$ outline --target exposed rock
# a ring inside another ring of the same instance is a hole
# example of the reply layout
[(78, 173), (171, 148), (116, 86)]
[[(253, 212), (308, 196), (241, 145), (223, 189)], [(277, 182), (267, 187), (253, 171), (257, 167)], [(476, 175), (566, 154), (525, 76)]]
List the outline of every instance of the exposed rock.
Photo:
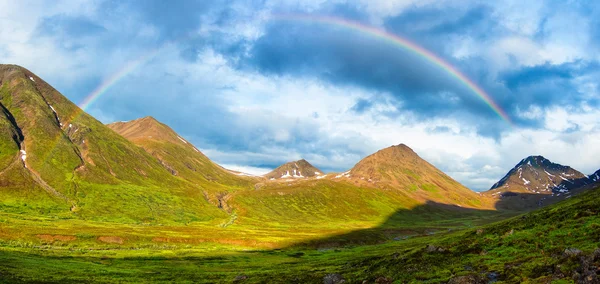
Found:
[(492, 186), (491, 190), (497, 189), (497, 192), (511, 192), (545, 193), (563, 193), (590, 183), (589, 177), (570, 167), (554, 163), (541, 156), (529, 156), (521, 161), (512, 169), (498, 182)]
[(444, 252), (447, 250), (442, 247), (440, 247), (433, 245), (429, 244), (425, 249), (425, 251), (430, 253), (437, 252)]
[(490, 283), (494, 283), (498, 281), (499, 275), (500, 277), (499, 273), (495, 272), (488, 272), (486, 276), (488, 280), (488, 284)]
[(248, 276), (246, 275), (241, 274), (241, 275), (236, 276), (233, 282), (236, 283), (238, 283), (244, 281), (248, 279)]
[(341, 274), (327, 274), (323, 279), (323, 283), (326, 284), (337, 284), (346, 283), (346, 281)]
[[(580, 251), (576, 249), (570, 249), (571, 253), (575, 253), (576, 256), (579, 256), (580, 266), (577, 270), (573, 275), (574, 280), (579, 283), (586, 283), (584, 284), (592, 283), (596, 284), (600, 282), (598, 275), (600, 272), (597, 261), (599, 260), (600, 256), (600, 250), (596, 249), (593, 253), (587, 256), (582, 256)], [(576, 252), (579, 251), (579, 253)]]
[(564, 250), (563, 255), (563, 256), (568, 257), (575, 257), (581, 255), (582, 251), (578, 249), (574, 248), (568, 248)]

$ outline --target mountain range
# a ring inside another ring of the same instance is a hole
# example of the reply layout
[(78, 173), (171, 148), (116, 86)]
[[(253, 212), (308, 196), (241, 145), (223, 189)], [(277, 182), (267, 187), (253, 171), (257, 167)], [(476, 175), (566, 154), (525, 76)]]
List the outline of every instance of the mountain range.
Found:
[[(375, 214), (432, 202), (471, 208), (492, 209), (498, 199), (516, 195), (541, 196), (518, 209), (529, 209), (539, 206), (541, 198), (567, 196), (574, 190), (598, 181), (600, 177), (598, 172), (588, 177), (569, 167), (555, 164), (540, 156), (531, 156), (521, 161), (487, 192), (479, 194), (465, 187), (420, 157), (406, 145), (402, 144), (386, 148), (364, 158), (351, 169), (342, 173), (325, 173), (303, 159), (284, 164), (266, 175), (258, 177), (228, 170), (214, 163), (197, 148), (166, 125), (151, 117), (104, 125), (80, 109), (39, 77), (26, 69), (15, 65), (0, 65), (0, 105), (2, 112), (0, 123), (0, 179), (3, 201), (1, 205), (6, 210), (21, 210), (24, 203), (32, 211), (75, 215), (81, 218), (135, 222), (188, 222), (200, 220), (227, 220), (235, 210), (241, 219), (256, 219), (249, 214), (257, 209), (275, 214), (279, 205), (287, 203), (291, 197), (304, 196), (317, 188), (339, 191), (340, 195), (306, 198), (304, 206), (335, 203), (341, 198), (364, 194), (376, 189), (380, 195), (346, 201), (349, 206), (365, 206), (374, 210)], [(303, 208), (292, 206), (282, 214), (306, 214)], [(258, 199), (276, 192), (278, 196), (270, 203), (259, 202)], [(387, 204), (382, 212), (379, 203)]]
[[(554, 279), (598, 279), (596, 268), (600, 263), (600, 253), (595, 242), (600, 236), (598, 221), (600, 170), (588, 176), (570, 167), (554, 163), (541, 156), (530, 156), (521, 161), (487, 191), (478, 193), (467, 188), (422, 158), (406, 144), (390, 146), (365, 157), (342, 173), (325, 173), (304, 159), (289, 162), (260, 177), (226, 169), (213, 162), (195, 146), (168, 126), (149, 116), (130, 121), (103, 124), (82, 110), (29, 70), (15, 65), (0, 65), (0, 255), (0, 282), (221, 282), (344, 283), (344, 276), (352, 283), (430, 282), (437, 283), (490, 283), (499, 280), (514, 283), (526, 281), (549, 282)], [(547, 205), (552, 206), (529, 213), (522, 213)]]

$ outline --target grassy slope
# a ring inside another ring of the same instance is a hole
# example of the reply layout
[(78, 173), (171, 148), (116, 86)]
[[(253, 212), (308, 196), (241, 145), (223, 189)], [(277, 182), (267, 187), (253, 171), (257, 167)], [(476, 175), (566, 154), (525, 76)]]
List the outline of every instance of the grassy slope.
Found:
[(198, 188), (215, 206), (219, 206), (219, 201), (232, 192), (251, 189), (258, 180), (253, 178), (234, 175), (213, 162), (190, 143), (182, 138), (169, 127), (151, 117), (145, 117), (133, 121), (112, 123), (107, 126), (143, 149), (158, 160), (162, 166), (174, 175), (189, 182)]
[[(201, 190), (193, 184), (172, 175), (162, 167), (156, 159), (81, 110), (41, 79), (24, 68), (11, 65), (0, 65), (0, 102), (14, 118), (24, 137), (21, 147), (27, 151), (27, 169), (17, 163), (14, 168), (2, 173), (0, 179), (6, 183), (16, 185), (10, 188), (4, 187), (0, 190), (2, 206), (6, 211), (36, 214), (59, 210), (55, 215), (64, 218), (72, 218), (133, 223), (183, 223), (213, 219), (227, 219), (229, 215), (207, 202)], [(9, 133), (5, 125), (0, 151), (18, 160), (19, 154), (16, 144), (11, 145), (7, 139)], [(34, 172), (48, 185), (45, 190), (40, 190), (40, 183), (33, 178)], [(55, 109), (58, 119), (50, 107)]]
[[(439, 283), (461, 275), (484, 278), (493, 277), (502, 282), (513, 283), (522, 282), (537, 283), (562, 279), (569, 283), (576, 271), (581, 269), (581, 258), (562, 256), (565, 248), (579, 248), (586, 256), (599, 246), (600, 230), (598, 211), (600, 207), (600, 190), (593, 190), (555, 205), (527, 214), (488, 225), (467, 230), (414, 238), (384, 244), (323, 250), (292, 248), (277, 250), (234, 252), (221, 247), (221, 251), (205, 251), (190, 244), (179, 246), (157, 246), (129, 250), (122, 246), (109, 247), (102, 250), (72, 247), (66, 242), (57, 242), (40, 246), (5, 242), (0, 253), (0, 273), (6, 281), (31, 280), (54, 281), (191, 281), (198, 282), (231, 281), (240, 275), (248, 275), (247, 284), (268, 281), (295, 283), (321, 283), (326, 274), (338, 273), (351, 282), (373, 281), (383, 276), (398, 282), (426, 282)], [(426, 247), (430, 245), (443, 248), (443, 252), (428, 252)]]
[(457, 182), (429, 163), (418, 156), (414, 151), (404, 144), (400, 144), (383, 149), (363, 159), (349, 171), (349, 176), (341, 179), (347, 179), (360, 186), (388, 189), (396, 189), (401, 191), (411, 198), (423, 203), (429, 200), (447, 204), (459, 205), (463, 207), (493, 209), (493, 202), (487, 198), (481, 196)]
[[(378, 275), (401, 279), (443, 280), (463, 271), (458, 268), (467, 261), (486, 266), (479, 269), (500, 269), (494, 258), (487, 259), (463, 246), (478, 243), (490, 255), (514, 235), (532, 241), (518, 231), (504, 238), (499, 233), (475, 235), (456, 232), (444, 235), (440, 232), (488, 222), (498, 217), (496, 212), (473, 210), (464, 211), (424, 202), (430, 199), (449, 204), (481, 209), (490, 207), (489, 200), (482, 199), (413, 154), (405, 151), (363, 163), (351, 173), (352, 177), (288, 182), (262, 182), (252, 186), (255, 181), (225, 174), (192, 148), (172, 136), (168, 143), (151, 139), (138, 142), (145, 150), (125, 139), (80, 110), (40, 79), (30, 80), (31, 72), (18, 68), (4, 75), (0, 89), (0, 102), (11, 112), (23, 130), (30, 168), (35, 170), (67, 200), (51, 195), (31, 178), (31, 173), (19, 163), (18, 144), (11, 144), (12, 125), (0, 119), (0, 164), (6, 166), (0, 176), (0, 196), (0, 276), (28, 280), (117, 280), (138, 281), (150, 279), (174, 280), (231, 279), (241, 273), (249, 274), (251, 282), (269, 279), (274, 274), (288, 282), (294, 279), (320, 282), (325, 273), (339, 272), (349, 279), (358, 280)], [(241, 249), (276, 248), (291, 245), (327, 248), (334, 246), (406, 238), (389, 244), (324, 251), (290, 249), (240, 253)], [(528, 230), (537, 238), (550, 220), (560, 222), (575, 234), (595, 227), (578, 228), (547, 213), (549, 221), (538, 217)], [(448, 248), (444, 254), (423, 254), (423, 246), (436, 242)], [(548, 236), (544, 244), (557, 247), (571, 244), (583, 247), (583, 239), (563, 240), (554, 244), (549, 239), (558, 236)], [(218, 194), (225, 211), (206, 201), (205, 191)], [(63, 124), (59, 125), (45, 101), (51, 102)], [(508, 230), (505, 223), (490, 227), (490, 232)], [(168, 171), (159, 160), (177, 169), (177, 176)], [(392, 252), (398, 252), (405, 260), (389, 259)], [(424, 262), (425, 266), (401, 266), (410, 262)], [(595, 215), (584, 217), (586, 222), (596, 222)], [(59, 269), (73, 269), (73, 274), (65, 275)], [(433, 232), (439, 233), (434, 237), (416, 237)], [(530, 255), (526, 247), (518, 258)], [(409, 159), (389, 159), (403, 155), (408, 155)], [(489, 236), (489, 240), (479, 241), (479, 236)], [(563, 203), (561, 209), (575, 211)], [(572, 198), (567, 203), (583, 200)]]

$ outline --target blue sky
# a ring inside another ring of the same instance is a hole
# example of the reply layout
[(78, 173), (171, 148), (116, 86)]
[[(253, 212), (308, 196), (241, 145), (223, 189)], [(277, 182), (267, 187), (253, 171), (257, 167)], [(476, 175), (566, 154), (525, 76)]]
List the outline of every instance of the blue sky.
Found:
[[(79, 103), (99, 85), (128, 64), (151, 52), (156, 55), (142, 62), (90, 105), (87, 111), (105, 123), (128, 120), (150, 115), (168, 124), (215, 161), (228, 167), (254, 173), (263, 172), (287, 161), (304, 158), (325, 171), (343, 171), (350, 168), (363, 157), (387, 146), (406, 143), (425, 159), (474, 190), (486, 190), (524, 157), (538, 154), (590, 174), (600, 167), (600, 120), (598, 79), (600, 75), (600, 7), (592, 1), (433, 1), (394, 0), (317, 1), (98, 1), (0, 1), (0, 62), (22, 65), (44, 78), (75, 103)], [(513, 121), (512, 126), (502, 119), (474, 93), (438, 66), (406, 50), (365, 33), (317, 22), (286, 19), (290, 14), (351, 20), (410, 40), (447, 61), (488, 93)]]

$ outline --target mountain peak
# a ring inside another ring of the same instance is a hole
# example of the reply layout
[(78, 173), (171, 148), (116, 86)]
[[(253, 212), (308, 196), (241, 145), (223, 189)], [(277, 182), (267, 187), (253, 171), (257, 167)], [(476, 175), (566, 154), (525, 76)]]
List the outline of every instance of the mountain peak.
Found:
[(502, 179), (492, 186), (490, 190), (508, 191), (515, 192), (552, 193), (565, 193), (577, 187), (581, 187), (587, 183), (587, 177), (573, 168), (552, 162), (541, 155), (529, 156), (522, 160), (505, 175)]
[(477, 206), (472, 202), (479, 198), (476, 193), (457, 182), (423, 159), (408, 146), (404, 144), (399, 144), (382, 149), (358, 162), (350, 171), (337, 175), (334, 179), (342, 179), (363, 186), (402, 190), (408, 196), (422, 200), (432, 200), (464, 206)]
[(144, 139), (144, 140), (149, 139), (159, 141), (166, 141), (174, 143), (178, 143), (189, 144), (172, 129), (168, 126), (160, 122), (151, 116), (144, 117), (129, 121), (124, 121), (108, 124), (107, 126), (123, 136), (129, 140)]
[(290, 162), (284, 164), (280, 166), (274, 170), (263, 176), (270, 179), (303, 178), (319, 176), (323, 176), (323, 172), (309, 163), (309, 162), (304, 159), (299, 160)]
[(157, 122), (159, 121), (152, 116), (146, 116), (144, 117), (137, 119), (139, 120), (152, 121)]

